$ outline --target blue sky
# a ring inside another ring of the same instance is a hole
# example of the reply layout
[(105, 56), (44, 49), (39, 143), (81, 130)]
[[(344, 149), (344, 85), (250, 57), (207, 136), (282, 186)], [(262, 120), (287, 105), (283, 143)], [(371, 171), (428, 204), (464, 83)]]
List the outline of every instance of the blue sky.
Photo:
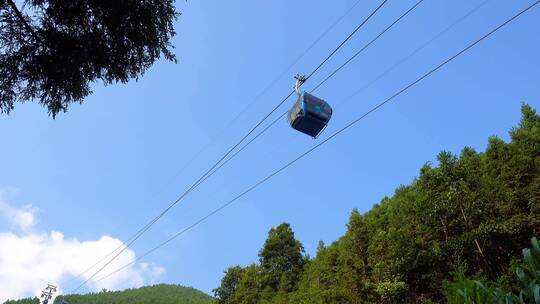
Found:
[[(36, 103), (19, 104), (9, 116), (0, 116), (1, 157), (0, 189), (18, 189), (11, 197), (11, 206), (33, 205), (38, 211), (37, 231), (61, 231), (67, 239), (94, 240), (105, 234), (124, 240), (161, 211), (291, 90), (295, 73), (309, 73), (380, 1), (362, 1), (291, 69), (284, 71), (322, 33), (357, 0), (327, 1), (178, 1), (177, 6), (182, 15), (176, 23), (177, 36), (173, 39), (179, 64), (159, 60), (139, 81), (107, 86), (98, 83), (93, 86), (94, 93), (81, 105), (75, 105), (54, 120)], [(319, 239), (329, 243), (343, 234), (350, 211), (355, 208), (365, 212), (400, 185), (411, 182), (425, 162), (434, 161), (438, 151), (447, 150), (457, 153), (466, 145), (482, 151), (491, 134), (508, 140), (507, 132), (519, 122), (522, 101), (540, 109), (540, 57), (540, 8), (534, 9), (463, 56), (214, 217), (144, 260), (167, 270), (156, 281), (194, 286), (208, 293), (217, 286), (224, 270), (230, 265), (255, 263), (269, 228), (288, 221), (310, 255), (314, 255)], [(334, 117), (320, 140), (364, 112), (532, 2), (492, 0), (374, 83), (377, 76), (407, 56), (485, 0), (425, 1), (412, 13), (321, 88), (317, 94), (334, 106)], [(132, 248), (138, 255), (177, 232), (318, 142), (291, 129), (284, 119), (178, 205)], [(305, 85), (308, 90), (417, 1), (391, 1)], [(280, 75), (284, 75), (260, 99), (253, 99)], [(0, 232), (13, 229), (5, 218), (0, 218)], [(230, 126), (230, 121), (252, 102), (248, 110)], [(207, 149), (192, 162), (194, 155), (207, 145)], [(291, 98), (277, 114), (293, 104)], [(371, 83), (352, 98), (346, 98)]]

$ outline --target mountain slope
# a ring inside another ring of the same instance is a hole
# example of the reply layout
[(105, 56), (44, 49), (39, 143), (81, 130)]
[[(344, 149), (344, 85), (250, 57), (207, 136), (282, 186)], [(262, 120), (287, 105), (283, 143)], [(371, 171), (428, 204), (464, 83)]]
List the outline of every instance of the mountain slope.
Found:
[[(197, 289), (175, 285), (160, 284), (160, 285), (149, 286), (136, 289), (129, 289), (122, 291), (105, 291), (97, 293), (93, 293), (82, 295), (66, 295), (65, 300), (70, 304), (146, 304), (150, 303), (155, 304), (207, 304), (214, 303), (213, 298)], [(8, 301), (3, 304), (38, 304), (40, 300), (36, 299), (25, 299), (14, 301)], [(61, 297), (57, 297), (53, 304), (61, 304)]]

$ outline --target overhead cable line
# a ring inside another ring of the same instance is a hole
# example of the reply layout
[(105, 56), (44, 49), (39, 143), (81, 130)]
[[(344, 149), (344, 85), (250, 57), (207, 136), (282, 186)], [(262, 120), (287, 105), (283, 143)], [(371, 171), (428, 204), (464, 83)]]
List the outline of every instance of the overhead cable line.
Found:
[[(352, 61), (359, 55), (363, 52), (379, 39), (389, 30), (393, 27), (418, 7), (424, 0), (418, 0), (415, 4), (402, 14), (395, 20), (371, 40), (363, 46), (363, 47), (336, 69), (333, 71), (312, 89), (310, 93), (314, 92), (331, 78), (337, 74), (340, 70)], [(288, 111), (284, 111), (280, 116), (276, 118), (233, 154), (229, 158), (223, 162), (216, 168), (212, 174), (219, 170), (223, 166), (234, 158), (241, 152), (270, 128), (274, 125), (288, 113)]]
[(337, 104), (344, 103), (348, 101), (352, 98), (384, 77), (392, 71), (410, 59), (428, 46), (442, 36), (452, 29), (461, 22), (468, 18), (471, 15), (487, 4), (490, 0), (485, 0), (480, 3), (446, 27), (431, 38), (425, 42), (406, 56), (394, 63), (392, 66), (381, 73), (365, 85)]
[[(464, 20), (474, 13), (486, 4), (492, 0), (485, 0), (479, 4), (445, 28), (412, 52), (379, 75), (369, 83), (341, 102), (349, 100), (361, 91), (372, 85), (419, 52)], [(262, 135), (270, 128), (286, 115), (288, 111), (285, 111), (278, 117), (252, 138), (249, 142), (245, 144), (217, 168), (220, 168), (230, 161), (238, 154), (241, 152), (254, 141)], [(322, 85), (320, 82), (319, 84), (309, 92), (312, 93)], [(336, 70), (330, 74), (334, 76), (337, 72)], [(355, 58), (352, 58), (346, 61), (349, 63)], [(343, 65), (338, 68), (340, 70), (345, 66)], [(387, 28), (382, 32), (386, 32), (389, 28)], [(403, 15), (398, 19), (403, 19)], [(410, 10), (405, 13), (408, 14)], [(323, 81), (326, 82), (328, 78)], [(356, 53), (353, 57), (357, 56)], [(415, 7), (419, 4), (417, 3)], [(395, 21), (392, 25), (396, 23)]]
[(319, 43), (331, 30), (335, 28), (344, 18), (350, 14), (353, 10), (362, 0), (358, 0), (350, 7), (336, 20), (317, 37), (290, 65), (280, 74), (264, 89), (238, 114), (232, 119), (224, 129), (225, 130), (227, 129), (253, 105), (260, 97), (266, 93), (282, 78), (287, 75), (294, 66), (299, 63), (301, 59)]
[(296, 59), (291, 62), (287, 68), (276, 77), (261, 91), (231, 120), (221, 130), (213, 139), (205, 145), (178, 171), (173, 175), (173, 179), (182, 173), (187, 167), (205, 151), (227, 130), (250, 108), (264, 95), (297, 64), (333, 29), (346, 17), (354, 10), (362, 0), (358, 0), (351, 6), (337, 19), (316, 38)]
[[(216, 162), (194, 183), (181, 195), (171, 204), (145, 226), (141, 231), (117, 253), (112, 258), (74, 289), (71, 291), (74, 292), (78, 290), (96, 276), (122, 253), (126, 250), (160, 219), (194, 189), (205, 180), (207, 175), (212, 173), (215, 168), (229, 155), (265, 121), (290, 97), (296, 92), (293, 90), (284, 98), (266, 115), (253, 127), (234, 145)], [(377, 8), (368, 15), (346, 38), (306, 77), (305, 82), (314, 74), (331, 58), (369, 21), (389, 0), (383, 0), (377, 7)]]
[(312, 92), (316, 90), (331, 78), (337, 73), (344, 67), (352, 61), (359, 55), (363, 52), (376, 41), (396, 24), (400, 21), (424, 1), (425, 0), (420, 0), (416, 2), (416, 3), (382, 31), (360, 49), (352, 56), (346, 61), (331, 73), (314, 87), (311, 91)]
[(148, 255), (169, 243), (176, 238), (203, 222), (210, 217), (214, 215), (232, 204), (273, 177), (280, 173), (321, 146), (328, 142), (366, 117), (419, 83), (430, 76), (437, 71), (487, 38), (519, 17), (540, 3), (540, 0), (537, 0), (510, 18), (467, 46), (457, 53), (444, 61), (432, 69), (404, 87), (383, 101), (372, 108), (362, 115), (353, 120), (321, 142), (304, 152), (294, 159), (250, 187), (226, 203), (206, 215), (194, 223), (148, 251), (133, 261), (99, 279), (99, 282), (132, 265)]
[[(264, 95), (302, 59), (333, 29), (346, 17), (354, 10), (362, 0), (357, 0), (353, 5), (348, 8), (345, 12), (328, 27), (294, 60), (289, 65), (284, 71), (275, 78), (260, 92), (225, 126), (219, 134), (222, 134), (234, 124), (252, 105)], [(124, 244), (129, 242), (150, 224), (150, 223), (140, 229), (121, 244), (102, 258), (68, 281), (68, 283), (73, 281), (82, 276), (94, 268), (113, 254), (122, 248)], [(183, 167), (176, 172), (171, 178), (171, 182), (184, 171), (205, 151), (220, 137), (218, 135), (207, 144), (200, 149), (185, 163)]]
[(81, 277), (88, 272), (104, 261), (109, 257), (119, 250), (123, 248), (125, 243), (131, 242), (137, 235), (138, 234), (145, 229), (147, 229), (151, 224), (151, 222), (150, 222), (140, 229), (133, 235), (124, 242), (118, 246), (106, 255), (90, 266), (83, 271), (66, 282), (66, 284), (68, 284), (73, 281)]

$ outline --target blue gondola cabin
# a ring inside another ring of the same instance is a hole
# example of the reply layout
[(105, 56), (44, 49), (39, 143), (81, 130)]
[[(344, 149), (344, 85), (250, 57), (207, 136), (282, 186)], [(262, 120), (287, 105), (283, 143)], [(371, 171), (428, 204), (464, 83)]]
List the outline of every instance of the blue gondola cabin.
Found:
[(288, 113), (288, 120), (291, 126), (295, 129), (314, 138), (317, 138), (327, 125), (332, 115), (332, 109), (329, 104), (323, 100), (304, 91), (299, 95), (298, 99)]

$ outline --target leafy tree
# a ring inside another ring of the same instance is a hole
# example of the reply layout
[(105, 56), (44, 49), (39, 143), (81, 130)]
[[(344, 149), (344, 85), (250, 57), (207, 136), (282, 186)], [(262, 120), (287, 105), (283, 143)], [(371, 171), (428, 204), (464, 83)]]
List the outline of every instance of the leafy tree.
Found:
[[(48, 0), (0, 0), (0, 112), (9, 113), (14, 107), (15, 103), (35, 100), (45, 106), (54, 118), (61, 111), (66, 111), (71, 103), (80, 102), (91, 93), (90, 84), (98, 80), (108, 84), (116, 82), (126, 82), (131, 78), (139, 78), (162, 54), (167, 60), (175, 61), (175, 57), (171, 52), (171, 39), (174, 34), (173, 23), (178, 14), (175, 10), (173, 0), (148, 1), (126, 0), (92, 0), (70, 1)], [(23, 4), (20, 9), (16, 4)]]
[(294, 234), (289, 224), (285, 223), (269, 230), (268, 237), (259, 253), (259, 264), (254, 264), (244, 268), (232, 267), (227, 270), (220, 286), (214, 290), (219, 303), (247, 303), (251, 304), (260, 303), (290, 303), (288, 295), (296, 289), (305, 263), (305, 259), (303, 255), (304, 250), (302, 245), (299, 241), (295, 239)]
[(356, 274), (353, 262), (349, 259), (348, 252), (342, 248), (343, 243), (339, 242), (335, 242), (327, 247), (319, 246), (317, 253), (317, 258), (310, 262), (306, 267), (301, 279), (298, 290), (291, 297), (293, 303), (362, 303), (357, 288), (357, 284), (364, 284), (364, 281)]
[(506, 290), (494, 282), (483, 282), (466, 278), (462, 276), (459, 280), (446, 286), (447, 299), (449, 304), (472, 304), (491, 303), (495, 304), (530, 303), (540, 303), (540, 244), (537, 238), (531, 239), (532, 248), (523, 250), (523, 260), (522, 265), (515, 270), (515, 274), (520, 285), (515, 292)]
[(303, 255), (304, 250), (302, 245), (299, 241), (295, 239), (294, 234), (289, 224), (285, 223), (271, 229), (265, 242), (263, 247), (259, 253), (261, 271), (264, 277), (265, 285), (276, 291), (289, 292), (296, 289), (297, 281), (302, 270), (304, 262)]
[[(238, 287), (234, 296), (232, 303), (253, 304), (259, 303), (261, 300), (261, 298), (267, 298), (271, 295), (263, 295), (263, 291), (262, 277), (260, 273), (260, 269), (258, 265), (252, 264), (244, 269), (243, 275), (241, 277), (238, 284)], [(218, 298), (218, 302), (222, 299)]]
[(220, 287), (213, 290), (219, 304), (231, 304), (235, 303), (234, 298), (235, 293), (238, 288), (239, 282), (244, 272), (244, 270), (239, 266), (235, 266), (229, 268), (225, 273), (225, 274), (221, 281)]

